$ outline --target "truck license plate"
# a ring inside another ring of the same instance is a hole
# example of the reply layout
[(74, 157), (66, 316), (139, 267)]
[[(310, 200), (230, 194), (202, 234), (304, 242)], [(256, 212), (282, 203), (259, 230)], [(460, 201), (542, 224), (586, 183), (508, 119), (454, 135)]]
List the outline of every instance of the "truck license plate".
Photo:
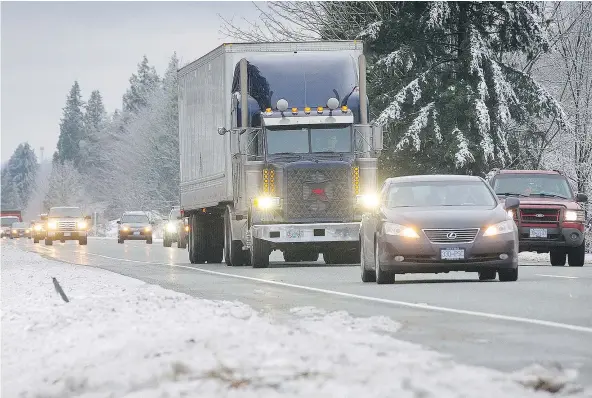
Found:
[(297, 239), (302, 238), (302, 230), (294, 229), (296, 230), (287, 230), (287, 232), (286, 234), (288, 239)]
[(65, 232), (64, 235), (66, 237), (70, 237), (71, 235), (71, 233), (69, 232)]
[(547, 229), (535, 228), (531, 228), (530, 231), (530, 238), (547, 238)]
[(441, 259), (444, 260), (464, 260), (465, 256), (465, 250), (463, 249), (441, 249)]
[(136, 236), (140, 235), (140, 232), (139, 231), (135, 231), (133, 234)]

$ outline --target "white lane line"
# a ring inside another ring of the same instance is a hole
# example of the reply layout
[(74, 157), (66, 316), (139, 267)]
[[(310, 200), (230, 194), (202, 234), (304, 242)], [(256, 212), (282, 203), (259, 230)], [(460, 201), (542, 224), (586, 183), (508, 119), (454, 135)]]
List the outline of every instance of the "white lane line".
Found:
[(223, 276), (252, 281), (274, 285), (310, 291), (373, 302), (395, 305), (413, 308), (481, 317), (485, 318), (510, 321), (569, 330), (587, 333), (592, 333), (592, 328), (581, 326), (549, 321), (513, 316), (458, 309), (394, 300), (380, 298), (330, 290), (269, 280), (209, 270), (197, 267), (175, 264), (149, 262), (116, 258), (88, 252), (86, 254), (113, 260), (154, 265), (162, 265), (188, 269), (197, 271), (213, 275)]
[(541, 276), (555, 278), (575, 279), (579, 279), (579, 277), (571, 276), (554, 275), (540, 274), (536, 274), (537, 276)]

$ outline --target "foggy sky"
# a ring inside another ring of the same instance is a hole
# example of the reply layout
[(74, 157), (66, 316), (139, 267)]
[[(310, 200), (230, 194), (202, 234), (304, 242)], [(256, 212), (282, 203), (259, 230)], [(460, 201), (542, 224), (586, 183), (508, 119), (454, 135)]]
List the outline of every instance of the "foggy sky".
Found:
[(19, 143), (28, 141), (39, 157), (39, 146), (45, 146), (45, 159), (50, 159), (56, 148), (60, 120), (67, 95), (74, 81), (78, 79), (85, 102), (93, 89), (101, 91), (108, 113), (121, 106), (121, 98), (129, 84), (128, 80), (145, 53), (162, 77), (170, 57), (176, 51), (182, 65), (203, 55), (224, 42), (233, 41), (219, 32), (221, 21), (217, 14), (238, 20), (243, 16), (252, 21), (258, 14), (252, 3), (248, 2), (6, 2), (1, 3), (1, 162), (5, 163)]

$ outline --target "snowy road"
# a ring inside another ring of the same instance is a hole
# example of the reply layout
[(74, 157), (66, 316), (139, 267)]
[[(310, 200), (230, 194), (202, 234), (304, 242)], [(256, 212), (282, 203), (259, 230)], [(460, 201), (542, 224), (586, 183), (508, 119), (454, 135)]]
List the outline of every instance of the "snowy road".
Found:
[(52, 246), (34, 245), (29, 241), (3, 242), (67, 262), (96, 266), (198, 297), (212, 299), (237, 300), (280, 318), (291, 319), (289, 308), (312, 306), (329, 311), (344, 310), (355, 316), (386, 315), (401, 325), (396, 334), (398, 338), (422, 345), (453, 356), (458, 361), (473, 365), (480, 365), (504, 371), (514, 371), (535, 363), (558, 363), (563, 367), (580, 369), (580, 382), (592, 386), (592, 262), (590, 258), (584, 268), (549, 267), (536, 256), (525, 256), (517, 283), (479, 282), (474, 274), (456, 273), (440, 275), (407, 275), (399, 277), (395, 286), (379, 286), (375, 284), (364, 284), (360, 281), (358, 268), (351, 266), (325, 266), (321, 264), (291, 265), (276, 261), (269, 269), (233, 268), (217, 264), (196, 266), (189, 264), (186, 251), (174, 248), (164, 248), (156, 243), (150, 246), (138, 241), (119, 245), (113, 240), (92, 239), (85, 248), (69, 242)]

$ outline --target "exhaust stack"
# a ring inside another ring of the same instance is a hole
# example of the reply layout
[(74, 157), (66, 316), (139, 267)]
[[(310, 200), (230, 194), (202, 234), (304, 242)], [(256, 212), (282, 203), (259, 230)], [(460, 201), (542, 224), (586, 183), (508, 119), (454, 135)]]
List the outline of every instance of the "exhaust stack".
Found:
[(367, 111), (368, 104), (367, 103), (367, 98), (366, 91), (367, 93), (366, 82), (366, 61), (365, 57), (362, 53), (358, 58), (359, 70), (359, 85), (360, 107), (360, 124), (368, 124)]
[(241, 114), (241, 128), (245, 129), (248, 128), (249, 121), (248, 106), (248, 83), (247, 64), (247, 60), (244, 58), (240, 60), (239, 68), (240, 76)]

